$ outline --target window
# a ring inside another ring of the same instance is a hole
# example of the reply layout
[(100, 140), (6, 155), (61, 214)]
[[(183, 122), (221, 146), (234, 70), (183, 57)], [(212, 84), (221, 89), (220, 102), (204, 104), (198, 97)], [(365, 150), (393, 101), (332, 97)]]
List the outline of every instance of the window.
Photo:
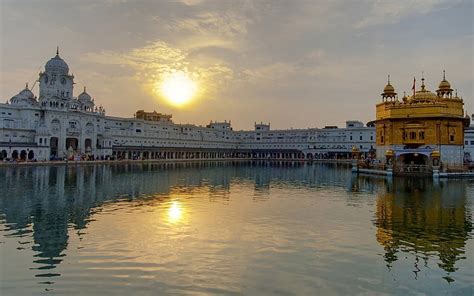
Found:
[(474, 140), (471, 140), (470, 143), (472, 145), (474, 145)]
[(425, 131), (420, 131), (419, 134), (419, 138), (420, 140), (424, 140), (424, 135), (425, 137), (424, 132)]
[(411, 132), (409, 133), (410, 137), (410, 140), (415, 140), (416, 138), (416, 132)]
[(363, 138), (361, 135), (360, 138), (361, 142)]
[(454, 135), (450, 135), (450, 141), (454, 141), (455, 139)]

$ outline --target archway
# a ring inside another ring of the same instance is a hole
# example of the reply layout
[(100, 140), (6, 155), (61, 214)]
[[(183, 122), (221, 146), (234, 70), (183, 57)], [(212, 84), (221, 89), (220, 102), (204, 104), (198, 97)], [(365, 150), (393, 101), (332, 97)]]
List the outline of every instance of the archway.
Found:
[(58, 154), (58, 138), (56, 137), (52, 137), (50, 140), (50, 155), (55, 156), (59, 155)]
[(27, 154), (28, 153), (24, 150), (23, 149), (20, 153), (20, 159), (22, 160), (26, 160)]
[(70, 147), (75, 151), (77, 150), (78, 146), (78, 139), (76, 138), (66, 138), (66, 147), (64, 148), (69, 149), (70, 149)]
[(2, 150), (0, 153), (0, 160), (6, 159), (7, 157), (7, 152), (6, 150)]
[(90, 153), (92, 150), (92, 140), (88, 138), (86, 139), (85, 140), (85, 145), (84, 143), (85, 151), (86, 153)]
[(429, 163), (429, 158), (425, 155), (417, 153), (408, 153), (406, 154), (400, 155), (400, 162), (405, 165), (428, 165)]
[(431, 172), (431, 165), (429, 156), (421, 153), (411, 152), (402, 154), (397, 157), (396, 165), (397, 169), (396, 170), (401, 173), (427, 173)]
[(18, 151), (16, 150), (15, 149), (12, 153), (12, 159), (17, 159), (18, 157)]
[(32, 150), (31, 149), (28, 153), (28, 160), (33, 160), (34, 156), (34, 151)]

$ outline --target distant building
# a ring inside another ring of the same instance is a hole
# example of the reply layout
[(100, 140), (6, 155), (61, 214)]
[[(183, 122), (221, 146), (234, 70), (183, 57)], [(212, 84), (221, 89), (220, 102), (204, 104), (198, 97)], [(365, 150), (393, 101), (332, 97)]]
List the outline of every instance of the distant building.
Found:
[[(0, 159), (43, 160), (54, 158), (85, 158), (164, 159), (239, 158), (270, 159), (321, 159), (350, 158), (354, 146), (365, 156), (374, 151), (376, 138), (374, 125), (365, 126), (361, 121), (347, 121), (345, 127), (329, 126), (324, 128), (284, 129), (272, 130), (269, 123), (255, 123), (254, 130), (242, 131), (234, 131), (230, 121), (218, 122), (212, 121), (204, 127), (191, 124), (177, 124), (172, 121), (172, 115), (138, 110), (131, 119), (107, 115), (104, 108), (97, 105), (93, 97), (84, 89), (76, 98), (73, 94), (74, 77), (69, 71), (69, 65), (57, 54), (46, 63), (44, 71), (39, 73), (39, 94), (37, 98), (28, 85), (16, 95), (0, 106)], [(377, 118), (378, 129), (385, 125), (380, 131), (385, 132), (383, 144), (379, 144), (381, 156), (389, 149), (402, 149), (407, 145), (398, 138), (398, 132), (393, 135), (388, 127), (400, 124), (395, 110), (405, 110), (404, 116), (410, 115), (414, 112), (402, 106), (420, 106), (416, 110), (425, 110), (423, 106), (439, 106), (431, 111), (445, 110), (443, 106), (449, 103), (446, 112), (454, 112), (453, 119), (439, 121), (444, 129), (448, 123), (450, 129), (442, 131), (443, 135), (453, 129), (455, 145), (433, 146), (431, 142), (421, 143), (419, 149), (430, 145), (431, 150), (439, 149), (444, 158), (462, 151), (462, 129), (459, 125), (467, 120), (457, 113), (462, 113), (462, 100), (452, 96), (450, 87), (442, 87), (442, 93), (449, 98), (441, 98), (434, 94), (438, 103), (408, 103), (418, 101), (423, 92), (417, 92), (416, 99), (405, 102), (398, 102), (393, 95), (394, 91), (388, 87)], [(418, 140), (421, 140), (419, 131), (424, 131), (427, 140), (433, 137), (431, 128), (423, 126), (420, 130), (416, 129)], [(410, 122), (405, 122), (407, 127), (413, 127)], [(470, 141), (465, 147), (473, 147)], [(406, 128), (405, 132), (410, 133), (411, 129)], [(387, 100), (393, 96), (393, 102)]]
[(142, 119), (146, 121), (159, 121), (172, 122), (171, 117), (172, 119), (172, 115), (170, 114), (165, 114), (159, 113), (155, 111), (151, 112), (146, 112), (143, 110), (138, 110), (135, 114), (135, 118), (140, 119)]
[(417, 90), (411, 97), (404, 96), (400, 101), (394, 88), (389, 81), (381, 95), (383, 102), (376, 105), (376, 118), (374, 122), (376, 127), (376, 143), (377, 157), (381, 160), (389, 159), (393, 160), (394, 171), (411, 166), (412, 170), (416, 167), (429, 171), (432, 166), (458, 166), (463, 164), (464, 154), (464, 131), (469, 125), (470, 120), (468, 116), (464, 116), (463, 99), (454, 94), (450, 84), (443, 74), (443, 78), (435, 94), (426, 89), (424, 78), (422, 78), (421, 89)]
[[(474, 124), (472, 121), (471, 124), (469, 128), (465, 129), (464, 146), (464, 154), (465, 162), (474, 162)], [(474, 114), (472, 114), (470, 119), (474, 118)]]

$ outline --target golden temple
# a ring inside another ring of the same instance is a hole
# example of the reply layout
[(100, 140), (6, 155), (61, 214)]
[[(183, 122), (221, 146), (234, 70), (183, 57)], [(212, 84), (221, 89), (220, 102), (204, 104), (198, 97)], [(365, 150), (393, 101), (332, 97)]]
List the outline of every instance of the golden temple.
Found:
[(393, 166), (394, 172), (413, 171), (431, 172), (435, 169), (439, 169), (463, 165), (464, 129), (469, 126), (470, 120), (468, 116), (464, 116), (463, 101), (451, 87), (443, 70), (443, 77), (435, 94), (426, 88), (424, 77), (421, 81), (421, 88), (415, 91), (416, 80), (413, 81), (413, 95), (409, 96), (404, 95), (400, 101), (394, 87), (390, 81), (390, 76), (382, 94), (382, 102), (376, 105), (376, 119), (373, 123), (376, 127), (376, 141), (377, 159), (382, 160)]

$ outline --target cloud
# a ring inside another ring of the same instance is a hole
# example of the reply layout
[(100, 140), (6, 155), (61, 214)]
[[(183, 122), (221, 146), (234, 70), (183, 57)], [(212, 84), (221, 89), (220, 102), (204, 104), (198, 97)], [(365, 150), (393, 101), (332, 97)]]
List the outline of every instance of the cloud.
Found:
[(98, 53), (88, 53), (83, 57), (87, 62), (91, 62), (109, 65), (117, 65), (133, 69), (135, 73), (135, 78), (144, 87), (151, 91), (156, 84), (160, 82), (171, 73), (180, 71), (185, 73), (199, 84), (200, 93), (203, 95), (216, 91), (217, 88), (222, 87), (233, 78), (233, 70), (228, 66), (223, 63), (216, 63), (208, 64), (201, 62), (192, 60), (187, 52), (178, 49), (163, 41), (156, 41), (139, 48), (135, 48), (125, 53), (119, 53), (111, 51), (105, 51)]
[(391, 24), (397, 23), (404, 18), (410, 16), (430, 13), (434, 11), (446, 8), (459, 2), (458, 0), (425, 0), (421, 1), (415, 0), (402, 0), (392, 1), (375, 0), (371, 2), (371, 8), (369, 14), (355, 25), (355, 28), (359, 29), (376, 25)]

